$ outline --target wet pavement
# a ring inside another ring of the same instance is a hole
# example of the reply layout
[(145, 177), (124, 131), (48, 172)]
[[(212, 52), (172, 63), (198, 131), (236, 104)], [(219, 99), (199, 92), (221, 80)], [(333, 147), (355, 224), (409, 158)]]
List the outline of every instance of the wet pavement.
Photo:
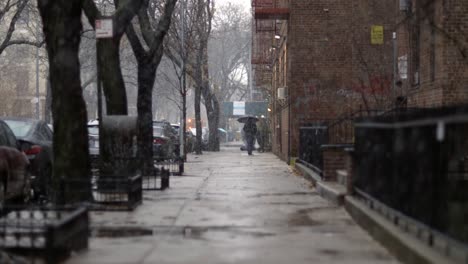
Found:
[(290, 170), (286, 164), (270, 153), (255, 153), (252, 157), (236, 148), (222, 148), (220, 153), (206, 152), (201, 156), (189, 155), (185, 176), (175, 176), (171, 178), (171, 188), (165, 191), (145, 191), (143, 204), (132, 212), (93, 212), (91, 216), (93, 231), (89, 250), (75, 254), (67, 263), (162, 263), (330, 263), (399, 263), (353, 221), (343, 208), (336, 206), (320, 197), (307, 181)]

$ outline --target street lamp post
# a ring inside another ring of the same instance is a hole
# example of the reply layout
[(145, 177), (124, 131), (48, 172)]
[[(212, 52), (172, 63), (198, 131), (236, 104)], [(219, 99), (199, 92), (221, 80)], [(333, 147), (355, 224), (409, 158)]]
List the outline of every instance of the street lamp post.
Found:
[(36, 49), (36, 85), (35, 98), (36, 100), (35, 105), (35, 109), (36, 119), (40, 120), (40, 102), (39, 83), (39, 46), (37, 46)]

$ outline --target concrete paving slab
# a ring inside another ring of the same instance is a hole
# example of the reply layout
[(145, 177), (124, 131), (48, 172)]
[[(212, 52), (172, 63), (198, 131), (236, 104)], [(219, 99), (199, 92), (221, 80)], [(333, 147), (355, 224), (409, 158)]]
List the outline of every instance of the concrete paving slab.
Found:
[(68, 263), (250, 263), (338, 263), (355, 264), (368, 263), (376, 264), (399, 263), (394, 258), (359, 227), (343, 209), (322, 198), (307, 180), (294, 174), (286, 164), (270, 153), (262, 153), (252, 156), (245, 155), (235, 148), (227, 148), (217, 153), (206, 152), (200, 156), (190, 155), (185, 168), (188, 176), (179, 176), (171, 178), (171, 188), (162, 192), (145, 192), (143, 204), (133, 212), (103, 213), (93, 213), (91, 218), (94, 230), (89, 251), (77, 253)]

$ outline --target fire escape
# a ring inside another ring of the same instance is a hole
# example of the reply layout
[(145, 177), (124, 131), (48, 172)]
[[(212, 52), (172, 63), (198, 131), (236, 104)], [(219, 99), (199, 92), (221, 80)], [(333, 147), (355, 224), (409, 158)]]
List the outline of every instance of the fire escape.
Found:
[(252, 55), (251, 62), (252, 66), (253, 80), (256, 87), (270, 87), (272, 78), (272, 66), (276, 56), (278, 39), (280, 38), (279, 33), (281, 25), (284, 21), (289, 19), (289, 0), (252, 0), (253, 21), (252, 24)]

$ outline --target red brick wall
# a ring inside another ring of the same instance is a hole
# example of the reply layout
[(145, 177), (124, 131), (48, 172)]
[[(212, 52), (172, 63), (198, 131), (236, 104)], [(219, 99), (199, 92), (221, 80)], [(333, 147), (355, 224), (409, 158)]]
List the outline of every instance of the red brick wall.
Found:
[(328, 1), (324, 0), (310, 1), (306, 0), (290, 1), (290, 14), (288, 34), (288, 47), (290, 76), (288, 86), (290, 98), (291, 116), (291, 155), (297, 157), (299, 132), (299, 127), (313, 120), (335, 118), (344, 107), (345, 101), (337, 96), (337, 92), (347, 84), (350, 79), (352, 70), (351, 66), (352, 58), (349, 36), (351, 32), (347, 30), (350, 20), (351, 1), (341, 0)]
[[(467, 51), (468, 43), (468, 1), (452, 1), (433, 0), (431, 8), (419, 8), (412, 11), (419, 11), (416, 21), (420, 28), (420, 45), (419, 49), (420, 55), (420, 81), (418, 85), (407, 85), (408, 89), (408, 100), (409, 106), (420, 107), (434, 107), (465, 103), (468, 103), (468, 58), (463, 58), (462, 53), (459, 51), (464, 47)], [(402, 41), (398, 43), (401, 48), (409, 45)], [(410, 67), (410, 74), (413, 75), (416, 69)], [(408, 28), (400, 28), (400, 31), (408, 31)], [(404, 19), (403, 14), (399, 18)]]
[[(388, 97), (392, 71), (391, 60), (392, 60), (391, 37), (395, 6), (393, 1), (371, 0), (318, 0), (314, 1), (304, 0), (290, 1), (290, 17), (288, 25), (288, 62), (289, 76), (287, 86), (290, 97), (291, 117), (291, 155), (296, 157), (298, 152), (299, 126), (322, 120), (334, 119), (345, 113), (349, 113), (366, 106), (373, 109), (382, 104)], [(372, 25), (384, 25), (384, 45), (370, 45), (370, 29)]]
[[(443, 104), (446, 105), (453, 104), (468, 103), (468, 1), (443, 1), (439, 0), (439, 2), (443, 2), (443, 5), (441, 4), (440, 20), (446, 35), (448, 36), (439, 36), (443, 39), (444, 47), (444, 51), (443, 55), (448, 79), (446, 85), (443, 86), (444, 93)], [(451, 42), (448, 38), (457, 40), (457, 43)], [(464, 59), (461, 50), (464, 50)]]
[(327, 148), (323, 150), (323, 179), (327, 181), (333, 181), (337, 179), (336, 170), (344, 169), (346, 168), (348, 155), (343, 149), (339, 148)]

